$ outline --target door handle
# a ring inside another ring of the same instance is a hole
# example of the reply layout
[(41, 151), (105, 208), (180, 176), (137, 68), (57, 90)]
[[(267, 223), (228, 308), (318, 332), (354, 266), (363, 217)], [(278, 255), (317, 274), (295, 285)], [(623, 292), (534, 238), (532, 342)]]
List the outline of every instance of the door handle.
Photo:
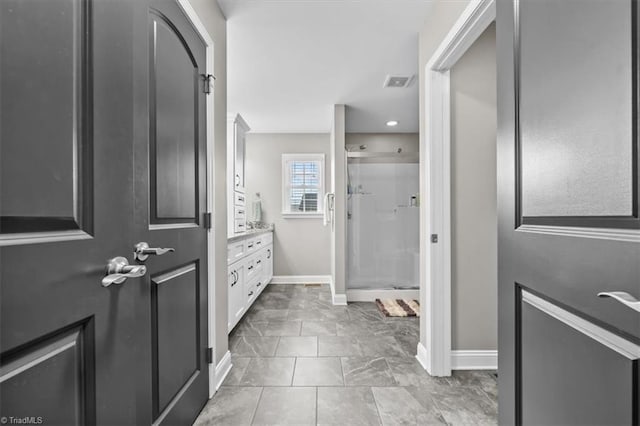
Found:
[(640, 302), (628, 293), (620, 291), (614, 291), (612, 292), (602, 292), (598, 293), (598, 297), (610, 297), (621, 303), (638, 312), (640, 312)]
[(147, 271), (146, 266), (142, 265), (130, 265), (127, 259), (123, 257), (115, 257), (109, 261), (106, 270), (106, 274), (102, 280), (102, 286), (107, 287), (113, 284), (121, 284), (128, 278), (143, 277)]
[(150, 255), (154, 255), (158, 256), (163, 255), (169, 252), (175, 252), (175, 248), (151, 248), (147, 242), (138, 242), (134, 247), (134, 258), (138, 261), (145, 261)]
[(235, 176), (235, 186), (239, 186), (240, 184), (240, 176), (241, 175), (237, 174)]

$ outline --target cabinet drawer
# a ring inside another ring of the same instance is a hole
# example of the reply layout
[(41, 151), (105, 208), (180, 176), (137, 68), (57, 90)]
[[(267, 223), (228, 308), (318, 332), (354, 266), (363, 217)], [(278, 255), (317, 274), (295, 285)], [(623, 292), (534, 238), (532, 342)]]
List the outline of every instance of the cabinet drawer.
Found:
[(258, 279), (255, 285), (256, 286), (256, 290), (258, 295), (263, 291), (267, 284), (264, 274), (262, 274), (262, 276), (258, 278)]
[(237, 206), (243, 206), (243, 208), (246, 204), (245, 199), (245, 194), (234, 191), (234, 205)]
[(263, 270), (264, 270), (264, 266), (266, 262), (266, 252), (263, 251), (256, 255), (254, 259), (254, 261), (255, 271), (257, 275), (261, 275)]
[(234, 229), (236, 233), (241, 233), (246, 231), (246, 220), (242, 219), (235, 219), (235, 224)]
[(246, 294), (247, 306), (250, 305), (257, 296), (257, 293), (256, 282), (254, 281), (245, 286)]
[(234, 218), (237, 219), (246, 220), (246, 210), (244, 206), (234, 206)]
[(227, 263), (230, 264), (238, 260), (244, 256), (246, 250), (245, 245), (245, 241), (237, 241), (228, 245), (228, 256)]
[(258, 246), (256, 243), (257, 240), (254, 238), (250, 239), (247, 239), (246, 242), (246, 250), (247, 254), (255, 252), (258, 248)]
[(256, 275), (257, 270), (256, 266), (256, 262), (255, 258), (249, 258), (246, 262), (247, 279), (249, 280), (253, 280)]

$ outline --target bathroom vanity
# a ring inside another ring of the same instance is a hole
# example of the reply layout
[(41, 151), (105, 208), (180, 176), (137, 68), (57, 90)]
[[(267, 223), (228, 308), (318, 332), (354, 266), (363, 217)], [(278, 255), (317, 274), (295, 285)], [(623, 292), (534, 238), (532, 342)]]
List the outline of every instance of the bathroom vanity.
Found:
[(264, 289), (270, 282), (273, 276), (273, 228), (267, 229), (257, 229), (238, 234), (228, 239), (228, 331), (231, 331)]

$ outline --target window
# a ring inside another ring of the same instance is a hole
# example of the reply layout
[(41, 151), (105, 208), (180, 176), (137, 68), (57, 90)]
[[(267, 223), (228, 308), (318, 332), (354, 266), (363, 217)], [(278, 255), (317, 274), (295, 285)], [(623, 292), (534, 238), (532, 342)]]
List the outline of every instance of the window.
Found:
[(322, 215), (323, 209), (324, 185), (324, 154), (283, 154), (282, 159), (283, 181), (283, 215), (287, 217), (318, 217)]

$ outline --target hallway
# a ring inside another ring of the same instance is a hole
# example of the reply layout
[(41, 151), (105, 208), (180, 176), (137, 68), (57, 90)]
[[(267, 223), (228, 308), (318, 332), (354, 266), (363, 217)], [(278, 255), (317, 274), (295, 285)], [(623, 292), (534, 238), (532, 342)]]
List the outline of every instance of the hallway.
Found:
[(415, 359), (416, 346), (419, 339), (419, 323), (417, 318), (385, 318), (373, 303), (351, 303), (347, 306), (332, 306), (329, 286), (269, 285), (229, 336), (233, 368), (214, 398), (207, 403), (195, 425), (294, 424), (388, 425), (397, 424), (497, 424), (497, 386), (494, 373), (481, 371), (458, 371), (448, 378), (431, 378)]

